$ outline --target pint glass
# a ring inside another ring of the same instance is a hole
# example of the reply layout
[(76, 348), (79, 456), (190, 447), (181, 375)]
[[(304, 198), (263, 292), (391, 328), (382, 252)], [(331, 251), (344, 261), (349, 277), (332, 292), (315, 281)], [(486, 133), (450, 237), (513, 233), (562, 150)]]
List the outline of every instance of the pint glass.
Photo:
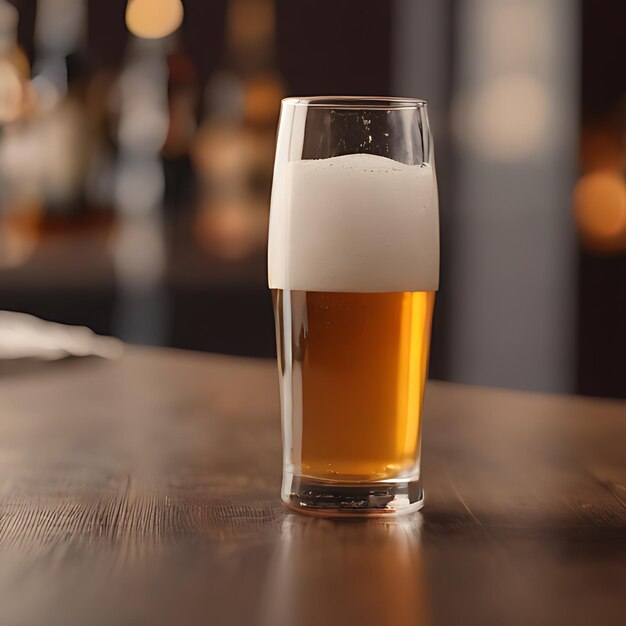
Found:
[(278, 133), (269, 229), (268, 272), (274, 303), (280, 384), (283, 444), (282, 500), (293, 509), (330, 516), (385, 515), (416, 510), (422, 506), (423, 494), (420, 477), (421, 412), (427, 375), (432, 313), (439, 277), (439, 228), (437, 191), (432, 144), (425, 102), (413, 99), (356, 97), (314, 97), (283, 99)]

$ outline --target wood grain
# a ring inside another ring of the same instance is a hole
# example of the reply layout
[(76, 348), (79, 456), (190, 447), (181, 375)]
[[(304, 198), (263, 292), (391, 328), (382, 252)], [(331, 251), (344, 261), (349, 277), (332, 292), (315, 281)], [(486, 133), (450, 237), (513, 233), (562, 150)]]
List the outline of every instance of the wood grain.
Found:
[(274, 363), (163, 350), (133, 349), (118, 363), (82, 359), (0, 373), (0, 624), (4, 625), (249, 624), (295, 626), (313, 624), (623, 624), (626, 618), (623, 595), (626, 584), (626, 403), (528, 394), (436, 383), (429, 386), (425, 413), (423, 467), (426, 495), (425, 512), (399, 521), (333, 522), (289, 514), (279, 502), (280, 444), (277, 382)]

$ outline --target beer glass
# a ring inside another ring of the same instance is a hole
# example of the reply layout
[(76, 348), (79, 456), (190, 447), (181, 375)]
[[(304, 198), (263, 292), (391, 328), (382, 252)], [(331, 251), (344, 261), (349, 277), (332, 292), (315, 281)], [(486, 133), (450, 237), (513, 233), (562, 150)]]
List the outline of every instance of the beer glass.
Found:
[(280, 383), (283, 444), (282, 500), (292, 509), (329, 516), (385, 515), (418, 510), (424, 502), (420, 476), (421, 414), (427, 371), (433, 303), (439, 280), (439, 232), (437, 191), (432, 142), (424, 100), (368, 97), (293, 97), (282, 101), (278, 133), (270, 216), (268, 260), (269, 285), (273, 293)]

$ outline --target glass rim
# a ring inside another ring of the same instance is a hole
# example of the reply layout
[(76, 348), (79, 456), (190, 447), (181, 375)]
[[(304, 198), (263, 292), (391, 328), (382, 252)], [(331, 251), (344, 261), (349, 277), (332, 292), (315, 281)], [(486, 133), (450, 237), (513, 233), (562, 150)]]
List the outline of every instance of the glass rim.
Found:
[(282, 99), (282, 103), (287, 105), (311, 107), (329, 109), (366, 110), (393, 110), (412, 109), (416, 110), (427, 106), (427, 101), (420, 99), (412, 98), (381, 96), (293, 96)]

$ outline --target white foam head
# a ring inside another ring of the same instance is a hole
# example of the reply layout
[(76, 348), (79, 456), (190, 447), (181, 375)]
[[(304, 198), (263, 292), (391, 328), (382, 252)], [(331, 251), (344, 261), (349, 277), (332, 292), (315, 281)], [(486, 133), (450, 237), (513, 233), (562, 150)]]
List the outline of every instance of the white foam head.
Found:
[(438, 289), (439, 275), (439, 230), (437, 188), (433, 168), (429, 165), (407, 165), (384, 157), (366, 154), (352, 154), (328, 159), (287, 162), (275, 175), (270, 221), (268, 263), (270, 288), (311, 291), (346, 292), (381, 292), (430, 291)]

